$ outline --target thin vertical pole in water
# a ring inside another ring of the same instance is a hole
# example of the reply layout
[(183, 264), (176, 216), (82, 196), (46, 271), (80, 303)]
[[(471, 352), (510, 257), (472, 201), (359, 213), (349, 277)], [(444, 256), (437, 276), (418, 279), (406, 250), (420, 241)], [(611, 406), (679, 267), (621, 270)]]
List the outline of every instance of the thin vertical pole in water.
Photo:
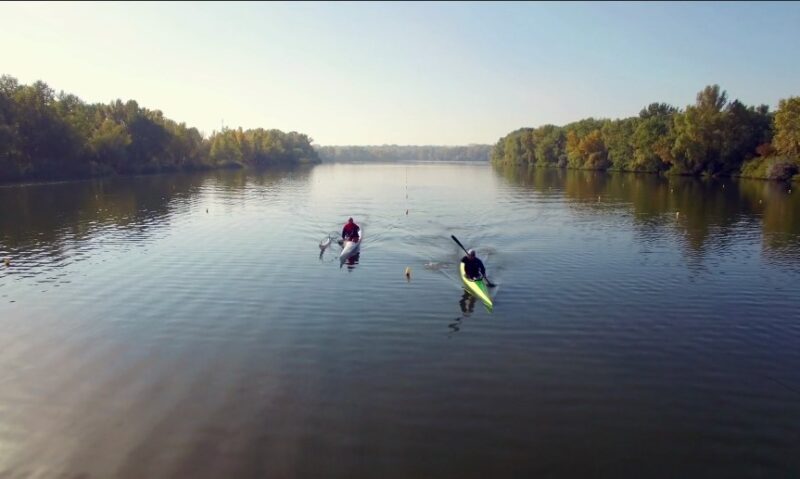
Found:
[(408, 215), (408, 201), (407, 203), (408, 197), (408, 168), (406, 165), (405, 170), (405, 182), (406, 204), (407, 208), (406, 211), (406, 215)]

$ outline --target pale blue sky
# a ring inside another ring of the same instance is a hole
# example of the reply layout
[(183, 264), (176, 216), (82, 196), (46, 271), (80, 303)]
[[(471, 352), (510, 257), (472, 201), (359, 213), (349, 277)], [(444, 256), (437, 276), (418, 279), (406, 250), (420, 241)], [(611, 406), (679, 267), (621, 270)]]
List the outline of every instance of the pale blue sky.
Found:
[(800, 3), (329, 3), (135, 3), (29, 4), (0, 2), (0, 71), (27, 83), (39, 79), (91, 102), (133, 98), (145, 107), (162, 110), (168, 117), (195, 126), (207, 134), (221, 125), (295, 130), (309, 134), (317, 144), (440, 144), (492, 143), (516, 127), (561, 124), (591, 116), (615, 118), (635, 115), (644, 105), (657, 100), (683, 107), (707, 84), (716, 83), (747, 104), (765, 103), (774, 108), (780, 98), (800, 95)]

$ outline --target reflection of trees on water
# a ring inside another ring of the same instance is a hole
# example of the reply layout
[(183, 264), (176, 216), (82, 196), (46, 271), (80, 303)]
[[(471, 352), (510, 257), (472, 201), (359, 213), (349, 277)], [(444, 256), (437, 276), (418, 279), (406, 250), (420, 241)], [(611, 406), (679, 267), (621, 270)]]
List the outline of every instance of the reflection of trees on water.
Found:
[(90, 238), (95, 232), (104, 230), (111, 226), (131, 234), (141, 234), (167, 221), (170, 211), (170, 205), (177, 200), (190, 200), (197, 192), (204, 177), (200, 175), (158, 175), (142, 177), (5, 187), (0, 189), (0, 245), (11, 251), (38, 248), (57, 250), (61, 248), (66, 240), (79, 241)]
[(32, 260), (45, 257), (59, 259), (66, 257), (68, 250), (79, 248), (93, 239), (102, 237), (104, 243), (118, 239), (127, 243), (145, 240), (171, 223), (174, 214), (183, 212), (199, 201), (209, 186), (217, 193), (237, 195), (252, 188), (272, 191), (274, 186), (284, 181), (306, 182), (311, 168), (296, 167), (266, 170), (217, 170), (205, 173), (175, 174), (113, 178), (86, 181), (8, 186), (0, 187), (0, 256), (10, 256), (15, 263), (21, 259)]
[(226, 214), (232, 214), (235, 209), (254, 199), (274, 203), (278, 203), (282, 206), (290, 206), (289, 202), (297, 199), (290, 195), (281, 195), (278, 186), (293, 182), (303, 187), (308, 187), (310, 172), (314, 166), (298, 165), (256, 169), (218, 170), (208, 173), (209, 183), (214, 185), (214, 193), (213, 197), (215, 205), (223, 208)]
[(303, 165), (291, 166), (287, 165), (278, 167), (226, 170), (215, 170), (207, 174), (206, 176), (214, 179), (214, 183), (217, 188), (242, 191), (251, 186), (264, 187), (270, 187), (286, 181), (299, 181), (303, 183), (307, 181), (314, 166)]
[(641, 241), (647, 243), (660, 237), (664, 230), (673, 232), (685, 247), (688, 257), (701, 260), (707, 251), (729, 248), (744, 225), (760, 223), (763, 236), (764, 253), (771, 258), (800, 262), (800, 191), (789, 193), (790, 186), (781, 183), (741, 179), (703, 179), (683, 177), (664, 177), (649, 174), (609, 173), (591, 171), (501, 166), (496, 168), (496, 172), (511, 184), (540, 192), (555, 190), (562, 192), (568, 201), (568, 206), (577, 216), (604, 214), (614, 210), (632, 214), (634, 227)]
[(752, 203), (757, 205), (763, 227), (762, 246), (765, 257), (770, 261), (777, 263), (790, 262), (800, 265), (800, 190), (800, 185), (789, 185), (780, 183), (751, 180), (741, 181), (741, 195)]

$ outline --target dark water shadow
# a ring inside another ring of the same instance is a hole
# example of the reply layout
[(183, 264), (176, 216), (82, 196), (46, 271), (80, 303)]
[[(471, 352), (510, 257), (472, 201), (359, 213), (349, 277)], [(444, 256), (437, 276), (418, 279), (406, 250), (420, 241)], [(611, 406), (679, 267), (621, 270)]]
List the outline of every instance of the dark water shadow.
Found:
[(361, 252), (360, 251), (348, 257), (344, 262), (340, 262), (340, 268), (346, 266), (348, 271), (354, 270), (359, 263), (360, 259)]
[(800, 197), (800, 191), (792, 191), (792, 185), (778, 182), (728, 178), (700, 178), (673, 176), (667, 177), (651, 174), (534, 168), (515, 166), (496, 166), (494, 170), (496, 175), (512, 187), (511, 195), (521, 200), (536, 201), (538, 195), (558, 196), (566, 200), (568, 208), (579, 218), (589, 218), (605, 214), (630, 217), (637, 238), (645, 249), (658, 247), (654, 242), (666, 232), (675, 236), (687, 260), (699, 269), (709, 256), (730, 254), (744, 225), (760, 224), (764, 258), (771, 263), (800, 268)]

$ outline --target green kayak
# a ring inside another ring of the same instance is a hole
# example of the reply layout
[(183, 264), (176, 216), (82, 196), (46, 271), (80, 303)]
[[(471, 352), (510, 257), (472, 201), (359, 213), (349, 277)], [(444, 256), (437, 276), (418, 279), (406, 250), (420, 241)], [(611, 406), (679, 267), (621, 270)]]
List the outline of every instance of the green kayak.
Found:
[(460, 264), (460, 276), (468, 292), (477, 298), (481, 300), (490, 312), (493, 307), (493, 303), (483, 279), (479, 279), (474, 281), (467, 278), (463, 261)]

